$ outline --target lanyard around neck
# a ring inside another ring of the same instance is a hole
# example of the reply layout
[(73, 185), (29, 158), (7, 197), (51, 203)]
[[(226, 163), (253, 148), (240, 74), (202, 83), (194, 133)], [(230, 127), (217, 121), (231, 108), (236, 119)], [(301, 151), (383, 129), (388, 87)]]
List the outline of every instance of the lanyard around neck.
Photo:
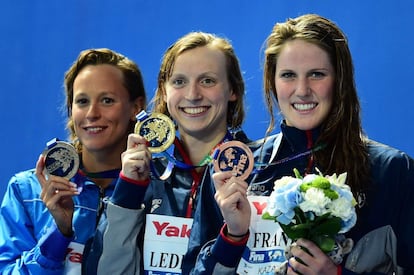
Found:
[(215, 152), (218, 147), (223, 143), (233, 139), (231, 133), (227, 131), (225, 136), (220, 143), (219, 143), (201, 160), (198, 165), (193, 165), (189, 157), (185, 151), (183, 147), (178, 138), (175, 138), (174, 143), (175, 146), (184, 160), (184, 161), (177, 160), (174, 156), (169, 153), (165, 151), (160, 153), (163, 156), (169, 161), (166, 168), (162, 175), (159, 175), (152, 165), (152, 173), (162, 180), (166, 180), (171, 174), (174, 167), (177, 167), (183, 169), (189, 170), (193, 170), (196, 168), (204, 167), (213, 161)]
[[(190, 172), (192, 176), (193, 181), (192, 183), (189, 197), (186, 212), (186, 218), (188, 218), (192, 217), (192, 212), (197, 193), (198, 187), (201, 181), (201, 174), (196, 171), (194, 165), (193, 168), (189, 169)], [(183, 158), (184, 162), (185, 163), (190, 166), (191, 166), (191, 161), (189, 156), (185, 151), (181, 143), (177, 140), (177, 142), (174, 142), (175, 145), (180, 154)]]
[(324, 148), (326, 146), (323, 144), (311, 148), (307, 150), (297, 154), (283, 158), (284, 159), (277, 160), (270, 163), (259, 163), (261, 162), (255, 163), (255, 166), (259, 172), (265, 168), (266, 168), (269, 166), (273, 166), (288, 162), (311, 154)]

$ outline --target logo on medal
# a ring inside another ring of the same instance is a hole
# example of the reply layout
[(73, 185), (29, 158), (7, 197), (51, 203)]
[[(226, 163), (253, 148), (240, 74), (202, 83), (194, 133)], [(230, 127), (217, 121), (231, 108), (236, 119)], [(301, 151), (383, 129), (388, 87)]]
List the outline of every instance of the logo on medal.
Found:
[(244, 180), (249, 176), (253, 169), (254, 164), (254, 160), (253, 155), (249, 147), (243, 143), (238, 141), (230, 141), (222, 144), (216, 151), (214, 157), (214, 167), (216, 172), (221, 171), (231, 171), (235, 173), (237, 177), (239, 177)]
[(45, 166), (46, 172), (50, 175), (60, 176), (65, 178), (70, 179), (76, 174), (79, 168), (80, 159), (78, 154), (74, 147), (70, 143), (59, 140), (55, 138), (47, 143), (47, 147), (43, 153), (45, 157)]
[(141, 111), (137, 116), (137, 122), (135, 126), (135, 133), (140, 135), (148, 141), (150, 145), (148, 149), (153, 153), (158, 153), (162, 152), (166, 150), (173, 144), (175, 137), (175, 127), (173, 123), (169, 117), (163, 114), (159, 113), (153, 113), (149, 116), (145, 111)]

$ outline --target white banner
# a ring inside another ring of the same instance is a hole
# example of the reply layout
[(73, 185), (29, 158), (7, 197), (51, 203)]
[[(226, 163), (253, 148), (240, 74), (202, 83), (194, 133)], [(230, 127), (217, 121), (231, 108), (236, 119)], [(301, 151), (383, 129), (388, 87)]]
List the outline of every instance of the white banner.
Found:
[(262, 210), (266, 207), (268, 197), (264, 196), (248, 196), (252, 211), (250, 230), (250, 234), (246, 249), (244, 251), (237, 270), (238, 274), (273, 274), (281, 264), (285, 261), (284, 250), (289, 241), (277, 222), (270, 220), (262, 220)]
[(144, 256), (143, 254), (145, 274), (181, 274), (181, 266), (183, 258), (188, 248), (188, 243), (192, 225), (194, 219), (160, 215), (147, 214), (144, 244)]

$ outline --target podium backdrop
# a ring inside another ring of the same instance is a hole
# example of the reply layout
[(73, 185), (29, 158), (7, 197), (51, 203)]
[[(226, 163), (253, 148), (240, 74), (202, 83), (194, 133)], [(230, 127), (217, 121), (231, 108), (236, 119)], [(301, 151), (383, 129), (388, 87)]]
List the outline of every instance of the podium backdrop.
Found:
[(9, 179), (16, 172), (34, 167), (37, 159), (48, 141), (52, 138), (66, 139), (63, 87), (63, 75), (82, 49), (108, 47), (127, 55), (138, 63), (143, 73), (149, 98), (153, 97), (161, 57), (166, 48), (178, 38), (188, 32), (198, 30), (217, 33), (231, 40), (239, 57), (246, 82), (247, 94), (247, 119), (243, 127), (252, 139), (263, 137), (268, 121), (262, 94), (262, 77), (263, 43), (275, 23), (306, 13), (318, 13), (335, 21), (347, 34), (354, 61), (357, 86), (362, 104), (364, 128), (369, 137), (398, 148), (414, 155), (414, 126), (412, 122), (414, 118), (414, 55), (413, 51), (414, 31), (412, 20), (414, 12), (414, 2), (410, 0), (348, 0), (344, 1), (326, 0), (216, 0), (203, 1), (191, 0), (70, 0), (66, 1), (46, 0), (39, 1), (5, 0), (0, 5), (1, 98), (0, 102), (1, 126), (0, 143), (2, 147), (0, 177), (0, 193), (2, 197)]

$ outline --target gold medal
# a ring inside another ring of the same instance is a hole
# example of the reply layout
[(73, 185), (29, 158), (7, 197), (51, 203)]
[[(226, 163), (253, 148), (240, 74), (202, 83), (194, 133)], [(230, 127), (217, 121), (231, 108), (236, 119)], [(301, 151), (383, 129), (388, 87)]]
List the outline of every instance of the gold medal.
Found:
[(162, 152), (166, 150), (173, 144), (175, 137), (175, 127), (173, 123), (169, 117), (161, 113), (152, 113), (149, 117), (145, 111), (143, 111), (137, 115), (137, 122), (135, 126), (135, 133), (140, 135), (148, 141), (150, 145), (148, 149), (153, 153), (157, 153)]
[(47, 174), (52, 175), (58, 176), (70, 179), (76, 174), (79, 168), (80, 159), (78, 154), (75, 148), (68, 142), (60, 141), (55, 138), (47, 143), (47, 147), (42, 154), (45, 156), (45, 167)]
[(220, 145), (215, 154), (214, 159), (214, 167), (216, 172), (223, 171), (230, 171), (235, 172), (236, 176), (244, 180), (249, 176), (253, 169), (254, 165), (254, 158), (252, 153), (249, 147), (243, 143), (239, 141), (230, 141), (224, 143)]

